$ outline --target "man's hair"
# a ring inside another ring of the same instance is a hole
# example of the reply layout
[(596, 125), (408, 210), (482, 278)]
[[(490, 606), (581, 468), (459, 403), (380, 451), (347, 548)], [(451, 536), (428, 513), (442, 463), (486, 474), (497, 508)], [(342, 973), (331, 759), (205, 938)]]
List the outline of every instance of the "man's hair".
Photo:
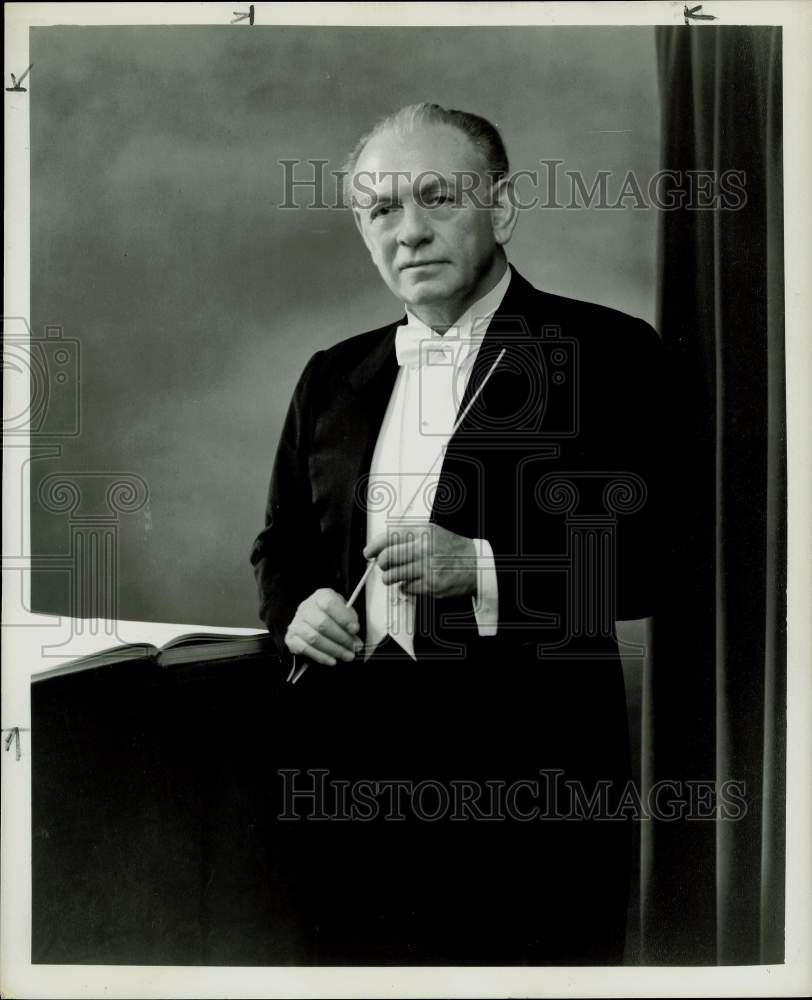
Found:
[(346, 173), (345, 184), (352, 175), (362, 152), (370, 140), (385, 132), (392, 131), (407, 133), (425, 125), (446, 125), (457, 129), (464, 134), (479, 151), (485, 163), (487, 172), (494, 183), (507, 175), (509, 168), (508, 156), (502, 139), (496, 127), (484, 118), (472, 113), (454, 109), (447, 109), (435, 103), (422, 102), (404, 107), (380, 119), (358, 142), (346, 160), (343, 169)]

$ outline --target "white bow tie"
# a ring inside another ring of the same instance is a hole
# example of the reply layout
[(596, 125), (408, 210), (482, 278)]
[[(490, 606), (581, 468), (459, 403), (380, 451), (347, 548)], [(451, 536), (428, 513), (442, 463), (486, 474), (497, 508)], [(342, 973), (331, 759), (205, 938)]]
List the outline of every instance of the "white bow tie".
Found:
[(430, 364), (434, 363), (447, 364), (454, 361), (455, 347), (459, 346), (459, 341), (451, 342), (444, 342), (443, 337), (425, 326), (414, 324), (400, 325), (396, 331), (395, 346), (398, 365), (417, 369), (423, 363)]

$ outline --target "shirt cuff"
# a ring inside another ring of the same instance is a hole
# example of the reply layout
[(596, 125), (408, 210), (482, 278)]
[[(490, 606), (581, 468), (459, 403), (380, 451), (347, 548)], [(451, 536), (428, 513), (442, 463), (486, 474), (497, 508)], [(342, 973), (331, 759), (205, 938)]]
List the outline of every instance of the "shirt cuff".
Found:
[(473, 608), (480, 636), (496, 636), (498, 627), (498, 585), (495, 561), (491, 545), (484, 539), (474, 539), (477, 559), (477, 592), (472, 597)]

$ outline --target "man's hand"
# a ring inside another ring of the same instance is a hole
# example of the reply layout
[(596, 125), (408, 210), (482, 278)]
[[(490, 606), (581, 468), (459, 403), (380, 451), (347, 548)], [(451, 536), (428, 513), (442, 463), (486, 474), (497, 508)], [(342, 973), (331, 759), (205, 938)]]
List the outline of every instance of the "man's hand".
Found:
[(409, 594), (430, 594), (438, 598), (469, 595), (477, 592), (477, 570), (476, 549), (473, 539), (456, 534), (432, 523), (390, 530), (375, 537), (364, 549), (364, 556), (368, 559), (376, 557), (386, 585), (400, 584), (403, 592)]
[(317, 663), (334, 666), (338, 659), (349, 662), (355, 659), (355, 651), (363, 647), (357, 636), (359, 628), (359, 619), (354, 609), (347, 606), (346, 601), (335, 591), (323, 587), (300, 603), (285, 635), (285, 644), (292, 653), (305, 656)]

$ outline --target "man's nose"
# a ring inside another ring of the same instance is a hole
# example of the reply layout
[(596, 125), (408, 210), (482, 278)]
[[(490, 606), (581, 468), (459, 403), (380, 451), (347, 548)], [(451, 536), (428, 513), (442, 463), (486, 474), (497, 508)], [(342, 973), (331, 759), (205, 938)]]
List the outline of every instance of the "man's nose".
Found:
[(397, 235), (398, 241), (401, 245), (412, 247), (419, 245), (431, 239), (433, 234), (427, 214), (427, 210), (414, 203), (406, 203), (403, 208), (399, 227)]

